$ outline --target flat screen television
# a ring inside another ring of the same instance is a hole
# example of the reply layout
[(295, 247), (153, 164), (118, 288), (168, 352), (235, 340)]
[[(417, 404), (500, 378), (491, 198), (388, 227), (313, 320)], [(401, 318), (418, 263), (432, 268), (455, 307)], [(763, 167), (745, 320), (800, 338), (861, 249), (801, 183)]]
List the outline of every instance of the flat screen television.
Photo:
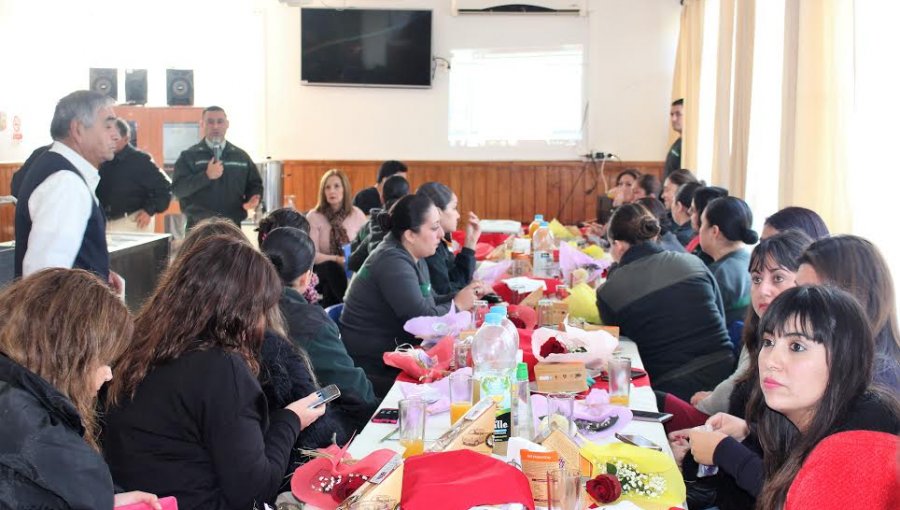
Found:
[(432, 15), (431, 10), (326, 9), (321, 8), (301, 8), (301, 80), (308, 84), (323, 84), (358, 86), (409, 87), (431, 87), (432, 54), (431, 49)]

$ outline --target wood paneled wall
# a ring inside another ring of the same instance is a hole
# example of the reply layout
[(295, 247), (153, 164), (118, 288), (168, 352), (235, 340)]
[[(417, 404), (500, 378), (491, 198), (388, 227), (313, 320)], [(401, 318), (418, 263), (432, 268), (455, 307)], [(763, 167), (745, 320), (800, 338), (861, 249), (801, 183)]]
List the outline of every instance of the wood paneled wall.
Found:
[[(405, 161), (410, 170), (409, 177), (412, 190), (425, 182), (438, 181), (447, 185), (459, 196), (459, 208), (464, 214), (471, 209), (482, 218), (510, 219), (529, 222), (537, 212), (548, 218), (557, 217), (566, 224), (596, 217), (597, 196), (604, 190), (601, 180), (601, 163), (588, 163), (576, 161), (509, 162)], [(338, 168), (347, 173), (354, 192), (374, 184), (381, 161), (321, 161), (291, 160), (284, 163), (284, 195), (293, 195), (297, 209), (305, 212), (316, 205), (320, 177), (329, 169)], [(602, 168), (606, 181), (612, 183), (619, 172), (626, 168), (635, 168), (642, 172), (662, 176), (664, 162), (610, 162)]]
[[(14, 218), (15, 206), (11, 204), (0, 204), (0, 242), (10, 241), (14, 239)], [(22, 165), (17, 163), (16, 164), (0, 163), (0, 196), (11, 195), (11, 181), (13, 173)]]
[[(507, 162), (437, 161), (407, 161), (410, 183), (413, 190), (425, 182), (437, 181), (448, 185), (459, 197), (459, 209), (464, 213), (471, 210), (483, 218), (512, 219), (528, 223), (536, 213), (544, 214), (545, 218), (558, 217), (565, 224), (595, 218), (597, 197), (604, 189), (601, 180), (601, 165), (576, 161)], [(381, 161), (346, 161), (290, 160), (284, 163), (284, 196), (293, 195), (297, 209), (304, 212), (314, 207), (317, 200), (319, 180), (328, 169), (339, 168), (347, 173), (354, 193), (366, 187), (374, 185)], [(611, 184), (623, 168), (635, 168), (642, 173), (662, 174), (663, 162), (610, 162), (603, 167), (603, 174)], [(0, 242), (14, 239), (14, 206), (4, 204), (0, 209)], [(0, 195), (8, 195), (12, 173), (19, 168), (20, 164), (0, 164)]]

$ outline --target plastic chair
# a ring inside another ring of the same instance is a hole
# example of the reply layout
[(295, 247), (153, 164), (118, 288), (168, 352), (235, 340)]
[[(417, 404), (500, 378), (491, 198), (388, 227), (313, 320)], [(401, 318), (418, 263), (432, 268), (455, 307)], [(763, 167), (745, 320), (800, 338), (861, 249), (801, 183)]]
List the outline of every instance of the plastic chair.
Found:
[(340, 322), (339, 320), (343, 309), (344, 303), (338, 303), (325, 308), (325, 310), (331, 320), (340, 327)]

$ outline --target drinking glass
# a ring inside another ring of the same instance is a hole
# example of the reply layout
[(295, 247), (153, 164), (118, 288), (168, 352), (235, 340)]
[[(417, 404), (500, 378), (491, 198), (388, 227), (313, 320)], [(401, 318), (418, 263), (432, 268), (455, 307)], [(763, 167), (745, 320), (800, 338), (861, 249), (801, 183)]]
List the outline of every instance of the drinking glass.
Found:
[(614, 357), (609, 360), (607, 370), (609, 378), (609, 387), (610, 403), (614, 405), (628, 406), (630, 401), (631, 375), (631, 359), (626, 357)]
[(450, 422), (451, 426), (457, 422), (473, 405), (472, 397), (473, 393), (473, 379), (471, 374), (458, 371), (450, 374), (449, 378), (450, 414)]
[(399, 439), (401, 446), (406, 447), (403, 456), (405, 458), (423, 453), (424, 449), (424, 435), (426, 416), (426, 404), (424, 400), (417, 397), (399, 400)]
[(484, 300), (475, 300), (473, 304), (472, 312), (472, 320), (471, 329), (476, 329), (481, 326), (487, 313), (488, 313), (489, 307), (488, 302)]
[(581, 510), (581, 478), (579, 469), (557, 469), (548, 471), (547, 476), (548, 510)]
[(566, 420), (566, 424), (564, 429), (567, 434), (573, 434), (574, 430), (574, 422), (573, 418), (574, 410), (574, 394), (570, 393), (552, 393), (547, 395), (548, 415), (548, 427), (553, 421), (555, 416), (558, 415)]

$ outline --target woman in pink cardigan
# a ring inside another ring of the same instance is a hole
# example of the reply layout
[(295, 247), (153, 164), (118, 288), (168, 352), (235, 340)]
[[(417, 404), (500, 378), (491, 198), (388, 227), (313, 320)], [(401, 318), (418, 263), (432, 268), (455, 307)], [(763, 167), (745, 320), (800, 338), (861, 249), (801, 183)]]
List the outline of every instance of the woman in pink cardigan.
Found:
[(306, 217), (310, 224), (310, 235), (316, 247), (314, 271), (319, 278), (320, 282), (316, 289), (322, 296), (321, 306), (326, 307), (342, 302), (347, 286), (347, 279), (345, 270), (344, 245), (348, 245), (366, 221), (366, 216), (360, 209), (352, 205), (352, 194), (348, 178), (341, 170), (331, 169), (322, 176), (319, 187), (319, 197), (316, 207), (308, 212)]

